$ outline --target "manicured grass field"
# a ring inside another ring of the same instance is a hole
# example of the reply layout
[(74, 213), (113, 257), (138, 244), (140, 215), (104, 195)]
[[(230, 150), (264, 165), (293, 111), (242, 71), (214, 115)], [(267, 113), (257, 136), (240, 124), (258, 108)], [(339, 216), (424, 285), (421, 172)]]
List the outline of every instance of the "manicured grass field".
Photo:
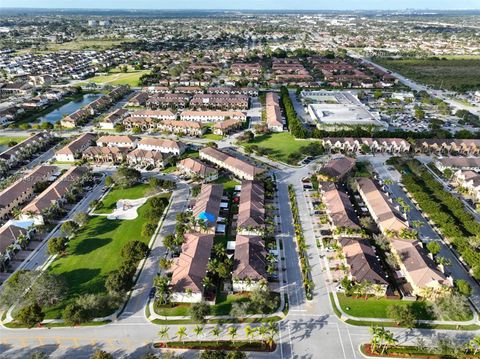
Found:
[(307, 140), (297, 140), (288, 132), (284, 132), (280, 133), (274, 133), (258, 136), (245, 145), (257, 145), (271, 150), (271, 152), (268, 156), (275, 160), (278, 160), (283, 162), (287, 162), (288, 157), (291, 153), (298, 152), (301, 147), (317, 141)]
[(134, 70), (126, 73), (118, 72), (111, 72), (105, 76), (97, 76), (87, 79), (85, 83), (81, 83), (81, 85), (85, 85), (88, 83), (93, 83), (107, 85), (128, 85), (134, 87), (139, 86), (139, 80), (142, 75), (151, 72), (148, 70)]
[(451, 90), (473, 89), (480, 88), (480, 59), (464, 59), (460, 58), (450, 59), (397, 59), (375, 58), (373, 62), (400, 73), (405, 76), (419, 82), (439, 88), (443, 88)]
[[(52, 273), (62, 276), (68, 284), (68, 298), (54, 307), (46, 308), (46, 318), (56, 318), (61, 316), (61, 312), (66, 305), (71, 302), (78, 296), (84, 294), (105, 292), (105, 281), (108, 274), (119, 267), (122, 263), (121, 250), (126, 243), (133, 240), (138, 240), (148, 244), (150, 237), (141, 236), (142, 225), (145, 221), (144, 217), (150, 205), (150, 200), (138, 209), (139, 216), (133, 220), (110, 220), (102, 216), (92, 216), (87, 223), (69, 243), (66, 256), (56, 259), (49, 268)], [(113, 313), (114, 308), (105, 308), (104, 316)]]
[(235, 187), (236, 186), (240, 184), (240, 182), (233, 180), (226, 176), (222, 176), (220, 177), (211, 183), (222, 184), (224, 185), (224, 190), (227, 191), (233, 191)]
[(26, 136), (3, 136), (1, 137), (0, 138), (0, 146), (8, 146), (8, 143), (12, 141), (19, 143), (27, 138)]
[(95, 210), (95, 213), (104, 214), (112, 213), (115, 208), (118, 201), (122, 199), (128, 199), (132, 200), (141, 198), (146, 196), (146, 194), (150, 187), (148, 184), (138, 184), (132, 187), (124, 189), (114, 187), (105, 197), (102, 201), (103, 205), (99, 208)]
[(214, 141), (222, 140), (223, 136), (211, 133), (207, 133), (202, 136), (202, 138), (207, 139)]
[(432, 320), (434, 319), (429, 310), (430, 304), (426, 302), (420, 301), (411, 302), (411, 301), (398, 300), (381, 298), (380, 299), (372, 298), (365, 299), (363, 298), (348, 297), (341, 293), (337, 293), (341, 307), (344, 312), (353, 316), (367, 318), (387, 318), (387, 308), (392, 305), (406, 305), (404, 306), (412, 305), (418, 319)]

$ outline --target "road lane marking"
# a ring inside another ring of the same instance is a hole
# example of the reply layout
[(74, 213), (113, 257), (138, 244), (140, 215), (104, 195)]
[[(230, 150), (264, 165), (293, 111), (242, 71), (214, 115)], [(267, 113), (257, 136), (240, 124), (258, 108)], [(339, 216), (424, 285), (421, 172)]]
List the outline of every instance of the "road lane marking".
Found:
[(341, 346), (343, 353), (345, 359), (347, 359), (345, 349), (344, 347), (342, 338), (341, 334), (338, 323), (337, 325), (336, 325), (340, 341)]

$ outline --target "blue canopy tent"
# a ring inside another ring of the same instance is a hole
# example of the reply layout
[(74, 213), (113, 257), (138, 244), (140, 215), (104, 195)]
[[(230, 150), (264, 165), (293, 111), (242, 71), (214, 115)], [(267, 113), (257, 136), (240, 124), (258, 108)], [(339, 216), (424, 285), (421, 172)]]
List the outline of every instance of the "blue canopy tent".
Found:
[(207, 212), (202, 212), (198, 215), (198, 219), (204, 220), (204, 221), (209, 223), (211, 224), (215, 223), (216, 219), (215, 215), (212, 214)]

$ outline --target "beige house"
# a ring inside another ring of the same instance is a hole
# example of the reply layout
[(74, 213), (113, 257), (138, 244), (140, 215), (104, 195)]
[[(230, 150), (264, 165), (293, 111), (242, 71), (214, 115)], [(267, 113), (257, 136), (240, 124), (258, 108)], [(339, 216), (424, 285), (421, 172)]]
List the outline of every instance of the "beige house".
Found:
[(132, 136), (126, 135), (110, 135), (106, 136), (101, 136), (96, 142), (98, 147), (111, 147), (126, 148), (131, 149), (136, 148), (137, 144), (137, 138)]
[(205, 182), (210, 182), (218, 178), (218, 170), (205, 164), (205, 163), (197, 159), (193, 158), (186, 158), (177, 163), (177, 167), (184, 173), (192, 177), (197, 176), (203, 178)]
[(149, 166), (149, 165), (153, 166), (157, 168), (162, 168), (170, 161), (170, 156), (161, 152), (152, 150), (147, 150), (138, 148), (126, 154), (126, 161), (131, 165)]
[(55, 157), (57, 161), (64, 162), (73, 162), (78, 159), (82, 157), (82, 154), (85, 149), (89, 147), (93, 144), (96, 137), (94, 133), (86, 133), (81, 135), (58, 151), (56, 152)]
[(268, 279), (266, 268), (268, 264), (266, 258), (267, 252), (263, 239), (257, 235), (245, 235), (237, 234), (235, 241), (235, 245), (234, 260), (232, 277), (233, 291), (238, 292), (251, 291), (261, 285), (267, 283), (267, 277)]
[(216, 123), (212, 126), (212, 130), (213, 134), (224, 136), (234, 131), (242, 128), (244, 123), (240, 120), (232, 119), (228, 119), (230, 120), (227, 120)]
[(264, 206), (265, 196), (263, 183), (258, 181), (246, 181), (242, 181), (240, 195), (239, 209), (237, 221), (237, 234), (254, 235), (262, 235), (265, 230), (265, 208)]
[(185, 151), (186, 147), (182, 142), (159, 138), (149, 137), (145, 137), (140, 140), (138, 144), (138, 148), (143, 150), (156, 151), (163, 153), (172, 154), (177, 156), (181, 154)]
[(283, 121), (280, 107), (279, 102), (279, 98), (277, 94), (269, 91), (266, 95), (266, 101), (265, 105), (266, 119), (267, 128), (271, 131), (276, 132), (283, 132)]
[(238, 120), (243, 122), (246, 121), (246, 117), (245, 113), (238, 111), (183, 111), (180, 116), (181, 120), (187, 121), (210, 122), (215, 122), (224, 121), (228, 119)]

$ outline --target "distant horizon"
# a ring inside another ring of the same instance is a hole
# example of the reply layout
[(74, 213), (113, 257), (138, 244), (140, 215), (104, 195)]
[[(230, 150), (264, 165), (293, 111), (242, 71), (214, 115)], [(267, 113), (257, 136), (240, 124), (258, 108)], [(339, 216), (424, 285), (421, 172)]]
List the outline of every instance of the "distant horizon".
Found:
[(171, 10), (177, 11), (184, 10), (188, 11), (197, 10), (230, 11), (254, 10), (267, 11), (271, 10), (283, 11), (372, 11), (451, 11), (480, 10), (480, 4), (478, 0), (459, 0), (455, 1), (447, 0), (365, 0), (361, 2), (356, 0), (345, 0), (338, 4), (334, 4), (330, 1), (322, 0), (298, 0), (294, 2), (290, 0), (245, 0), (235, 3), (231, 3), (220, 0), (181, 0), (171, 1), (135, 0), (135, 7), (131, 7), (133, 2), (126, 0), (42, 0), (42, 7), (37, 0), (3, 0), (0, 9), (63, 10)]

